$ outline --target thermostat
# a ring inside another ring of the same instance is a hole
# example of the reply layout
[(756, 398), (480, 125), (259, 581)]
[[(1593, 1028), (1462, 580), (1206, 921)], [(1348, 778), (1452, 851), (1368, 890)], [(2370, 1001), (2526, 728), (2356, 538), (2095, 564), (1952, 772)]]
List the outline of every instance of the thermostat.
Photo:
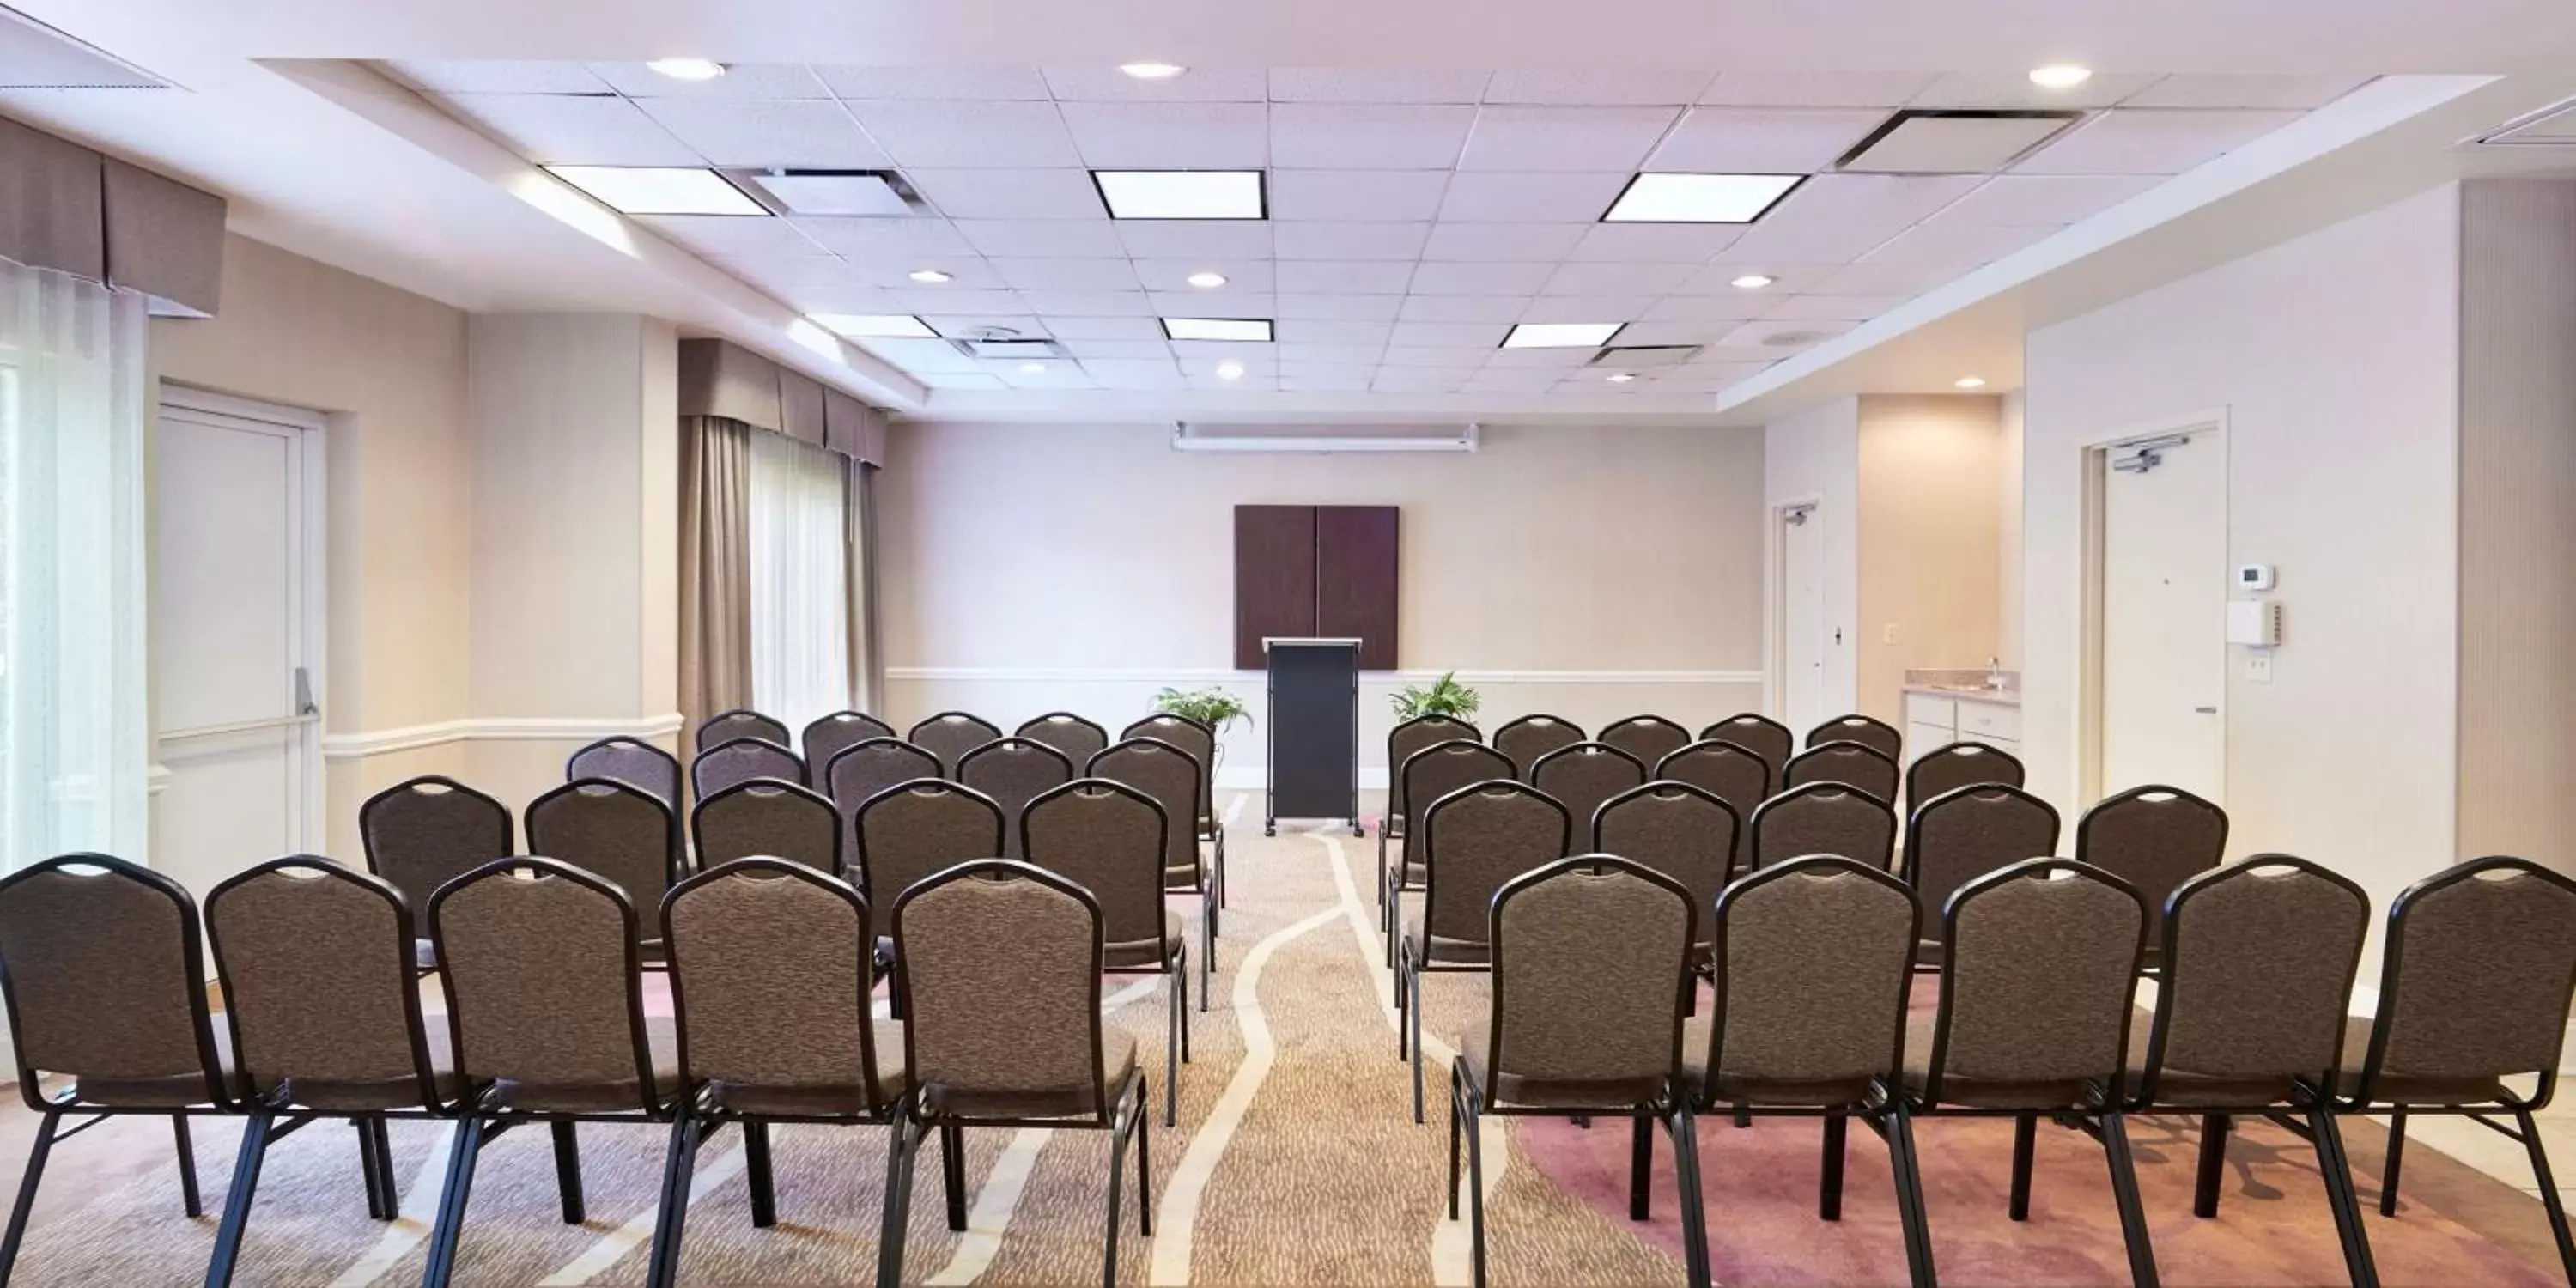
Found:
[(2234, 585), (2240, 591), (2267, 591), (2275, 588), (2275, 568), (2268, 564), (2246, 564), (2236, 567)]

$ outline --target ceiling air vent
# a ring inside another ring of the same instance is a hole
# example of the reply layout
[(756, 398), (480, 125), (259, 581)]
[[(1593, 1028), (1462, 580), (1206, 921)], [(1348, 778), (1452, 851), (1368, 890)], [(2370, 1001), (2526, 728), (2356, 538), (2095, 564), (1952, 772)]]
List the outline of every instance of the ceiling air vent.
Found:
[(1415, 452), (1474, 453), (1481, 433), (1478, 425), (1377, 424), (1373, 425), (1321, 425), (1176, 422), (1172, 443), (1175, 451), (1190, 452), (1312, 453), (1325, 454), (1357, 452)]
[(2520, 148), (2576, 146), (2576, 98), (2548, 106), (2518, 119), (2497, 130), (2478, 137), (2474, 142), (2479, 146)]
[(784, 214), (833, 216), (909, 216), (929, 213), (925, 202), (900, 175), (890, 171), (863, 171), (777, 169), (729, 172), (738, 183), (746, 182), (771, 198)]
[(1652, 346), (1628, 346), (1604, 348), (1586, 365), (1600, 368), (1630, 370), (1678, 365), (1699, 352), (1701, 345), (1656, 345)]
[(1899, 111), (1848, 151), (1835, 165), (1842, 172), (1896, 174), (1993, 173), (2041, 146), (2084, 115), (2080, 112), (2039, 110), (1908, 110)]
[(1049, 338), (1022, 336), (1010, 328), (989, 327), (980, 329), (973, 336), (949, 339), (949, 344), (966, 357), (997, 361), (1048, 361), (1071, 360), (1073, 355), (1059, 343)]
[(170, 83), (23, 14), (0, 7), (0, 89), (170, 89)]

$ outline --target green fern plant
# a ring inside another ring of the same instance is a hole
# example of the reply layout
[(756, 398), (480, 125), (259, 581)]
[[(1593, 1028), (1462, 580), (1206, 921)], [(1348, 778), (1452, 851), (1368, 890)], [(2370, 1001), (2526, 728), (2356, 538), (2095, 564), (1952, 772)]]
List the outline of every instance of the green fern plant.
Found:
[(1239, 722), (1249, 722), (1251, 718), (1244, 703), (1229, 692), (1215, 687), (1188, 691), (1166, 686), (1154, 696), (1155, 710), (1193, 720), (1221, 734)]
[(1448, 672), (1429, 685), (1410, 685), (1389, 696), (1398, 720), (1408, 720), (1426, 716), (1443, 716), (1465, 721), (1473, 720), (1480, 706), (1480, 695), (1476, 690), (1457, 681), (1455, 672)]

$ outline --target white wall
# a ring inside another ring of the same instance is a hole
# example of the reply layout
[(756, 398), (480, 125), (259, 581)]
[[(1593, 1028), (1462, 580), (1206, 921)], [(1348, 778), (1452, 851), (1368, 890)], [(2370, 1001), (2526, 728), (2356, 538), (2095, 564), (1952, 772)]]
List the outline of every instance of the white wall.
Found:
[[(1389, 690), (1421, 674), (1454, 668), (1483, 692), (1485, 726), (1531, 711), (1551, 711), (1590, 726), (1649, 710), (1698, 726), (1760, 704), (1763, 444), (1755, 431), (1708, 428), (1488, 428), (1479, 454), (1188, 454), (1172, 451), (1164, 425), (1079, 426), (900, 425), (877, 486), (886, 713), (900, 724), (954, 706), (1009, 724), (1061, 706), (1115, 727), (1142, 713), (1159, 685), (1222, 683), (1259, 708), (1259, 675), (1232, 671), (1232, 509), (1239, 504), (1392, 504), (1400, 507), (1400, 674), (1363, 677), (1362, 766), (1382, 777)], [(1259, 728), (1231, 736), (1227, 763), (1240, 777), (1262, 760)]]
[(1998, 562), (2002, 435), (1999, 398), (1991, 395), (1870, 396), (1860, 399), (1858, 450), (1859, 506), (1857, 564), (1856, 700), (1849, 708), (1903, 727), (1902, 678), (1907, 669), (1981, 669), (1998, 651)]
[(1996, 653), (2005, 669), (2018, 670), (2023, 662), (2023, 518), (2024, 394), (2018, 389), (2002, 396), (1999, 407), (1997, 551), (1998, 555)]
[[(1764, 434), (1763, 576), (1770, 578), (1776, 569), (1777, 526), (1771, 512), (1792, 502), (1815, 501), (1819, 507), (1811, 521), (1822, 524), (1822, 548), (1825, 565), (1823, 614), (1827, 640), (1821, 702), (1827, 712), (1851, 711), (1857, 707), (1858, 672), (1855, 642), (1859, 612), (1859, 398), (1845, 398), (1767, 425)], [(1766, 628), (1763, 645), (1770, 669), (1778, 666), (1776, 634)], [(1776, 620), (1777, 604), (1766, 605), (1765, 622)]]
[(2249, 683), (2233, 649), (2224, 711), (2232, 853), (2285, 850), (2331, 865), (2363, 883), (2381, 909), (2402, 886), (2452, 860), (2458, 606), (2454, 449), (2458, 422), (2459, 191), (2453, 186), (2420, 195), (2032, 334), (2026, 347), (2024, 748), (2034, 788), (2074, 816), (2078, 767), (2084, 445), (2215, 411), (2227, 417), (2230, 561), (2276, 563), (2287, 620), (2271, 683)]

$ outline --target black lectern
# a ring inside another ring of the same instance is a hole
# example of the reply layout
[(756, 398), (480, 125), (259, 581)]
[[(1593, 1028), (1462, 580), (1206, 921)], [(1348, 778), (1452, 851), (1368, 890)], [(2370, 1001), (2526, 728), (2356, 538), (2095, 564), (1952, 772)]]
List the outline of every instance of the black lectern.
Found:
[(1355, 835), (1361, 835), (1358, 807), (1358, 639), (1266, 638), (1262, 641), (1267, 660), (1268, 730), (1268, 785), (1264, 835), (1274, 835), (1280, 817), (1348, 819)]

